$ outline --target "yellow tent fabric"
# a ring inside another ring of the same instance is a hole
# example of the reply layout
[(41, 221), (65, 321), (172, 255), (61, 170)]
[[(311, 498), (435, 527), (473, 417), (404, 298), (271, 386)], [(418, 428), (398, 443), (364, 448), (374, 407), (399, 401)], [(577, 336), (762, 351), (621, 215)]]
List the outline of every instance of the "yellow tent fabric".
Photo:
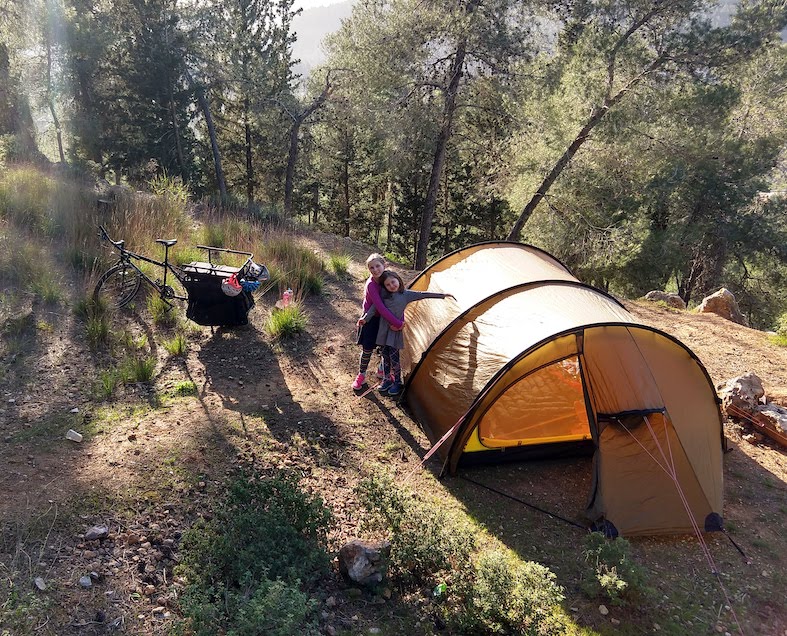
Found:
[(405, 313), (406, 331), (402, 363), (408, 404), (434, 444), (455, 427), (455, 431), (439, 450), (450, 473), (466, 463), (552, 453), (590, 446), (594, 453), (593, 492), (589, 493), (588, 518), (623, 535), (677, 533), (720, 528), (722, 507), (722, 422), (717, 398), (707, 371), (687, 347), (665, 333), (636, 323), (620, 302), (606, 293), (581, 283), (558, 260), (535, 247), (516, 243), (490, 241), (453, 252), (429, 267), (410, 284), (410, 289), (454, 294), (456, 301), (411, 303)]

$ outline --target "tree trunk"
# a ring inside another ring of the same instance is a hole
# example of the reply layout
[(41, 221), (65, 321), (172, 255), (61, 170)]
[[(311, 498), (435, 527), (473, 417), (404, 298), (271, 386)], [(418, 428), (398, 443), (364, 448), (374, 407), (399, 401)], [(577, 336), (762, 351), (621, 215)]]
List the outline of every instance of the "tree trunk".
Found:
[(456, 108), (456, 101), (466, 53), (466, 42), (463, 38), (458, 43), (452, 64), (450, 82), (445, 94), (443, 113), (443, 123), (437, 139), (425, 204), (421, 220), (415, 260), (415, 269), (420, 270), (426, 268), (429, 241), (437, 200), (441, 178), (444, 167), (448, 141), (450, 139), (453, 120)]
[(170, 85), (170, 98), (169, 102), (170, 112), (176, 147), (176, 151), (181, 177), (185, 183), (188, 180), (188, 176), (185, 164), (179, 128), (177, 121), (177, 116), (175, 108), (174, 99), (172, 93), (172, 88)]
[(609, 108), (605, 106), (595, 110), (589, 119), (569, 146), (564, 152), (552, 169), (542, 182), (536, 192), (524, 208), (511, 230), (507, 238), (511, 241), (518, 241), (522, 230), (525, 224), (563, 170), (587, 139), (590, 133), (601, 120)]
[(297, 116), (293, 122), (290, 132), (290, 136), (288, 158), (285, 174), (284, 211), (285, 218), (289, 218), (291, 214), (292, 208), (294, 174), (298, 150), (298, 139), (300, 127), (303, 120)]
[(244, 146), (245, 150), (246, 180), (247, 202), (250, 206), (254, 200), (254, 179), (252, 149), (252, 138), (251, 127), (249, 121), (249, 107), (248, 100), (244, 101), (244, 122), (245, 142)]
[(344, 216), (344, 232), (343, 236), (348, 237), (350, 236), (350, 229), (351, 211), (349, 185), (349, 153), (346, 153), (343, 166), (343, 175), (342, 175), (344, 194), (345, 205)]
[(59, 120), (56, 113), (54, 101), (52, 94), (52, 81), (51, 77), (52, 63), (52, 58), (50, 34), (48, 27), (46, 30), (46, 51), (47, 67), (46, 78), (47, 82), (46, 95), (46, 101), (55, 127), (57, 144), (60, 162), (65, 165), (65, 159), (62, 138), (62, 132)]
[(210, 141), (214, 165), (214, 169), (221, 200), (226, 202), (227, 198), (227, 189), (222, 167), (221, 157), (217, 141), (215, 128), (208, 101), (205, 95), (204, 89), (201, 85), (197, 85), (188, 70), (186, 70), (186, 78), (191, 89), (195, 91), (198, 103), (205, 119)]
[(290, 134), (290, 138), (288, 158), (285, 175), (284, 212), (285, 217), (289, 217), (292, 211), (292, 203), (294, 184), (294, 176), (297, 159), (299, 130), (308, 117), (324, 104), (332, 89), (329, 70), (326, 74), (326, 83), (321, 93), (313, 101), (301, 114), (297, 115), (290, 113), (290, 116), (293, 122)]

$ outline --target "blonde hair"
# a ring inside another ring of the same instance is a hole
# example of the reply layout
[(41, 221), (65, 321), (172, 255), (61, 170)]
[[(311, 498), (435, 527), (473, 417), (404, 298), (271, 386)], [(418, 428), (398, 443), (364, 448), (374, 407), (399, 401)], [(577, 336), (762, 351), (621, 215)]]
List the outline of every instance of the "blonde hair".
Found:
[(385, 268), (386, 260), (384, 256), (378, 253), (372, 253), (367, 257), (366, 262), (367, 268), (370, 263), (376, 261), (380, 261)]

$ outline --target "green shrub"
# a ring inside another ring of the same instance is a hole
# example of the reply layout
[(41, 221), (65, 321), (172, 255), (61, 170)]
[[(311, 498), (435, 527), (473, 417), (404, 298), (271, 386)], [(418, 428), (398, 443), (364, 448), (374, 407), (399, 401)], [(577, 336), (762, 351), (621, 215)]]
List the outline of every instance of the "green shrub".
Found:
[(277, 277), (283, 287), (302, 290), (302, 293), (321, 293), (324, 286), (324, 280), (322, 276), (325, 266), (321, 257), (313, 251), (296, 243), (293, 239), (283, 234), (268, 238), (262, 250), (261, 257), (268, 266), (270, 271), (272, 265), (277, 271)]
[(365, 526), (373, 530), (383, 529), (389, 534), (391, 543), (390, 567), (393, 576), (432, 583), (449, 577), (452, 571), (460, 572), (469, 566), (472, 552), (475, 548), (475, 531), (469, 524), (455, 515), (451, 515), (435, 502), (417, 497), (397, 486), (389, 475), (376, 475), (361, 482), (356, 490), (361, 505), (366, 511)]
[(213, 247), (226, 247), (226, 232), (224, 226), (220, 223), (206, 223), (202, 229), (202, 244)]
[(545, 567), (536, 563), (522, 561), (508, 551), (490, 550), (481, 553), (474, 561), (471, 576), (463, 578), (459, 585), (459, 595), (463, 600), (458, 607), (447, 613), (447, 619), (463, 632), (490, 634), (517, 634), (539, 636), (567, 634), (567, 622), (559, 607), (564, 598), (563, 590), (556, 582), (556, 576)]
[(604, 596), (614, 604), (623, 605), (627, 600), (647, 593), (646, 583), (647, 579), (646, 571), (632, 559), (630, 552), (630, 543), (621, 537), (610, 541), (602, 533), (594, 532), (586, 536), (584, 556), (588, 569), (585, 574), (582, 589), (590, 597)]
[(184, 333), (177, 333), (172, 339), (164, 340), (163, 345), (166, 350), (173, 356), (185, 356), (188, 351), (188, 340)]
[(198, 522), (184, 534), (181, 550), (182, 560), (175, 572), (186, 577), (188, 585), (180, 602), (190, 630), (204, 636), (221, 633), (243, 636), (255, 634), (316, 634), (315, 605), (302, 590), (303, 585), (309, 585), (328, 572), (329, 557), (326, 551), (327, 533), (332, 518), (321, 499), (301, 491), (295, 476), (279, 474), (269, 478), (253, 473), (239, 475), (231, 482), (227, 495), (211, 520)]
[(770, 341), (779, 346), (787, 346), (787, 312), (778, 317), (775, 327), (776, 334), (769, 337)]
[(272, 311), (264, 326), (264, 330), (272, 337), (278, 339), (290, 337), (302, 332), (306, 327), (308, 323), (308, 318), (303, 310), (300, 302), (293, 302), (288, 306), (281, 309), (276, 309)]
[(106, 314), (101, 315), (93, 315), (86, 319), (85, 326), (87, 339), (90, 346), (94, 350), (100, 346), (108, 343), (110, 338), (110, 326)]

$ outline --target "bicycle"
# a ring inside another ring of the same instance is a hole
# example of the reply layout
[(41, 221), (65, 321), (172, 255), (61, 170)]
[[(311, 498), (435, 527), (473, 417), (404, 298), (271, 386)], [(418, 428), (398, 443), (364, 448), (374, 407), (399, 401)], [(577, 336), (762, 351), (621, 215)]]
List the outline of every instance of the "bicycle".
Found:
[[(247, 324), (247, 314), (254, 304), (252, 293), (261, 282), (270, 278), (267, 268), (254, 262), (252, 253), (233, 249), (197, 245), (198, 249), (207, 250), (207, 262), (197, 261), (181, 266), (172, 264), (169, 260), (169, 250), (177, 243), (177, 239), (156, 239), (164, 248), (164, 260), (160, 261), (126, 249), (124, 240), (113, 240), (103, 226), (99, 226), (99, 238), (111, 244), (118, 252), (118, 261), (101, 275), (96, 284), (93, 294), (94, 302), (121, 308), (125, 307), (136, 297), (143, 281), (156, 290), (159, 296), (170, 308), (174, 307), (171, 301), (188, 301), (187, 317), (200, 325), (221, 326)], [(231, 254), (245, 257), (243, 264), (239, 267), (215, 264), (213, 259), (219, 254)], [(137, 262), (145, 262), (160, 268), (163, 272), (161, 279), (153, 279), (141, 269)], [(186, 291), (186, 295), (179, 294), (167, 281), (168, 275), (174, 277)]]

